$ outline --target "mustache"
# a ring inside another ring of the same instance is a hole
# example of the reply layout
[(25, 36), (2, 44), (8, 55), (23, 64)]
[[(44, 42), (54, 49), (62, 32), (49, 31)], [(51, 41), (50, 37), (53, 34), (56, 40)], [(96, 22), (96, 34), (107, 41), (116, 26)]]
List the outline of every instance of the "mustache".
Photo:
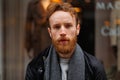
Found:
[(70, 39), (66, 37), (62, 37), (58, 38), (58, 41), (69, 41)]

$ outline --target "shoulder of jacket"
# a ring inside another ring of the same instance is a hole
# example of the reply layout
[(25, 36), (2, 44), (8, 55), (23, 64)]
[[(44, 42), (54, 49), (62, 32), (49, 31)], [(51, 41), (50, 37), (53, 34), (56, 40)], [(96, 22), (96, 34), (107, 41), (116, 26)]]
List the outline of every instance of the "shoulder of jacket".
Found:
[(99, 60), (95, 57), (85, 52), (84, 51), (85, 56), (83, 57), (85, 57), (85, 61), (86, 73), (87, 73), (89, 74), (85, 76), (90, 77), (91, 77), (91, 80), (95, 80), (93, 79), (97, 80), (95, 79), (103, 80), (107, 80), (105, 72), (104, 67), (101, 61)]
[(87, 63), (88, 64), (92, 67), (97, 67), (101, 65), (103, 64), (99, 61), (101, 60), (98, 60), (95, 56), (88, 54), (90, 53), (84, 52), (85, 58), (85, 60)]
[(92, 74), (95, 75), (99, 72), (102, 73), (104, 72), (104, 68), (102, 62), (96, 58), (96, 57), (91, 55), (86, 52), (84, 52), (85, 54), (85, 63), (87, 66), (87, 67)]
[(35, 68), (39, 68), (39, 67), (44, 65), (44, 61), (48, 55), (49, 51), (49, 48), (51, 47), (49, 47), (47, 48), (38, 54), (38, 56), (37, 56), (30, 61), (28, 65), (30, 67)]

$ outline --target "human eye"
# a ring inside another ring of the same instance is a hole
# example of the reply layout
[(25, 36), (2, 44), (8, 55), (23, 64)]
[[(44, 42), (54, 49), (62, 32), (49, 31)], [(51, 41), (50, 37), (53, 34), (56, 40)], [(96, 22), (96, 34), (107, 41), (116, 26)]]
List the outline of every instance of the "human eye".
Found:
[(53, 29), (59, 29), (60, 27), (61, 26), (57, 24), (53, 26)]
[(67, 23), (66, 22), (65, 27), (68, 28), (72, 27), (72, 24), (71, 23)]

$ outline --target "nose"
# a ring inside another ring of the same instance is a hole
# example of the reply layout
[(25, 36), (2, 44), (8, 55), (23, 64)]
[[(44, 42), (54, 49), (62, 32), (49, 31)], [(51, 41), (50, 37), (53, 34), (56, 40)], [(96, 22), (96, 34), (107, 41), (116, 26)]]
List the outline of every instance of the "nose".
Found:
[(60, 32), (60, 36), (66, 36), (66, 30), (64, 26), (61, 26)]

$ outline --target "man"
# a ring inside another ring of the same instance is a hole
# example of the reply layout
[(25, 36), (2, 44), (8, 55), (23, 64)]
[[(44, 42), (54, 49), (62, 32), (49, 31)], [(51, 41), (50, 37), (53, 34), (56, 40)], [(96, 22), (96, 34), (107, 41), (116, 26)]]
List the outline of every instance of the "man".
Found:
[(77, 43), (77, 35), (79, 34), (80, 28), (79, 22), (76, 11), (75, 10), (70, 4), (66, 3), (52, 3), (48, 6), (47, 15), (48, 26), (48, 31), (52, 40), (52, 45), (43, 51), (34, 59), (30, 62), (27, 68), (26, 75), (25, 79), (28, 80), (107, 80), (106, 77), (103, 67), (99, 61), (94, 57), (90, 55), (83, 51), (79, 45)]

